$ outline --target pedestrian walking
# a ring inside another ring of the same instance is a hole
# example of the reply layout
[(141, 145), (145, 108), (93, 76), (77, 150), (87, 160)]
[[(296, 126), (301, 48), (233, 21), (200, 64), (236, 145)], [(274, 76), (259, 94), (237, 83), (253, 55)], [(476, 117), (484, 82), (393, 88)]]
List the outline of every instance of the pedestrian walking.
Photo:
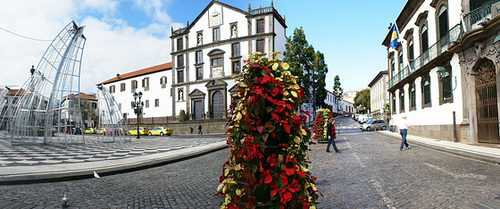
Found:
[(200, 122), (198, 129), (199, 130), (198, 135), (203, 135), (202, 130), (202, 126)]
[(336, 137), (336, 133), (334, 123), (335, 125), (335, 120), (332, 118), (330, 118), (327, 127), (327, 128), (328, 146), (327, 147), (326, 152), (330, 152), (330, 145), (333, 145), (335, 152), (339, 152), (338, 148), (337, 148), (334, 140)]
[(407, 142), (406, 137), (407, 139), (407, 129), (409, 128), (413, 130), (415, 130), (415, 128), (411, 126), (408, 125), (406, 119), (408, 118), (405, 116), (403, 116), (401, 121), (400, 122), (399, 126), (400, 134), (402, 137), (402, 141), (400, 146), (400, 150), (403, 151), (405, 150), (404, 146), (405, 146), (407, 150), (408, 148), (409, 150), (410, 146)]

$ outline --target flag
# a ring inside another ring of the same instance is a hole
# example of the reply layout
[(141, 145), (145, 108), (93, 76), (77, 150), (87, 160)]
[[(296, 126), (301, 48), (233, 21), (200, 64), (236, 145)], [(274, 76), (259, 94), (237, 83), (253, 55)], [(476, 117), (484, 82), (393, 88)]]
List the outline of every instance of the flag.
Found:
[(394, 48), (398, 46), (399, 38), (399, 34), (396, 24), (394, 23), (392, 31), (391, 39), (390, 43), (390, 47), (393, 48)]

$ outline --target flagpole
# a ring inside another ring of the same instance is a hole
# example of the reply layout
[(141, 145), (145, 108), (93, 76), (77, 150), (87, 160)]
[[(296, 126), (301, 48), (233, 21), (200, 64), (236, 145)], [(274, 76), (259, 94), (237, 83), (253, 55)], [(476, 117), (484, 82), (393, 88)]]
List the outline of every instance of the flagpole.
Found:
[[(398, 27), (397, 28), (396, 19), (394, 19), (394, 26), (396, 30), (397, 34), (399, 34), (400, 37), (401, 35), (401, 34)], [(403, 50), (403, 42), (407, 42), (406, 41), (404, 38), (402, 38), (398, 40), (401, 40), (401, 50)], [(412, 70), (410, 63), (410, 60), (408, 60), (408, 67), (410, 70), (411, 72)], [(392, 50), (398, 51), (395, 48)]]
[[(397, 28), (396, 19), (394, 19), (394, 27), (396, 27), (396, 30), (399, 35), (400, 37), (401, 35), (401, 34), (398, 27)], [(404, 40), (404, 38), (400, 39), (401, 41), (402, 43)]]

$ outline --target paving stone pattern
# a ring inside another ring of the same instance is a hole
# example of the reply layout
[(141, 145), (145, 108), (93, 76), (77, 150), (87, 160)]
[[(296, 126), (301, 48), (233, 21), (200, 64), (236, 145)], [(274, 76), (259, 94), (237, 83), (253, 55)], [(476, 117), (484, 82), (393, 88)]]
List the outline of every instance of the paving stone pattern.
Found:
[(90, 162), (126, 158), (143, 155), (159, 153), (217, 142), (224, 141), (226, 136), (222, 135), (186, 136), (143, 136), (139, 139), (133, 138), (131, 142), (117, 142), (113, 143), (99, 142), (95, 135), (85, 135), (87, 144), (70, 144), (66, 147), (55, 146), (49, 145), (45, 146), (37, 145), (27, 145), (11, 146), (9, 138), (0, 138), (0, 166), (42, 165), (53, 164)]
[(218, 208), (222, 198), (214, 196), (222, 170), (222, 165), (227, 159), (227, 149), (225, 149), (187, 160), (148, 169), (108, 176), (103, 176), (99, 179), (87, 179), (57, 182), (20, 185), (0, 186), (0, 205), (4, 202), (16, 203), (20, 207), (61, 208), (61, 199), (66, 191), (69, 200), (67, 208), (176, 208), (180, 209), (193, 208)]

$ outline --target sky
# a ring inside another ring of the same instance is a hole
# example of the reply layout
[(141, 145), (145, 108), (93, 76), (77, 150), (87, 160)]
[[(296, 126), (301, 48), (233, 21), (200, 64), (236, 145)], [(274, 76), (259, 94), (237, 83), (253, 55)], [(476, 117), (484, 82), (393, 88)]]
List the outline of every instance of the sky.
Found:
[[(171, 50), (170, 31), (186, 26), (186, 22), (192, 22), (211, 1), (207, 0), (15, 0), (0, 0), (0, 86), (20, 86), (30, 78), (30, 71), (32, 64), (36, 67), (48, 46), (61, 29), (73, 20), (80, 26), (85, 26), (84, 34), (87, 39), (83, 55), (81, 70), (81, 91), (87, 93), (96, 93), (96, 84), (121, 74), (165, 63), (171, 61), (170, 48)], [(341, 85), (345, 91), (359, 91), (368, 87), (368, 85), (379, 72), (387, 69), (387, 50), (381, 44), (388, 31), (389, 24), (395, 20), (406, 2), (401, 0), (361, 0), (357, 1), (319, 0), (302, 1), (294, 0), (274, 0), (274, 7), (286, 20), (287, 28), (287, 36), (292, 36), (295, 28), (303, 28), (309, 44), (324, 54), (329, 71), (326, 78), (328, 90), (332, 91), (334, 77), (339, 74)], [(222, 2), (246, 11), (249, 4), (254, 8), (271, 6), (271, 0), (219, 0)]]

